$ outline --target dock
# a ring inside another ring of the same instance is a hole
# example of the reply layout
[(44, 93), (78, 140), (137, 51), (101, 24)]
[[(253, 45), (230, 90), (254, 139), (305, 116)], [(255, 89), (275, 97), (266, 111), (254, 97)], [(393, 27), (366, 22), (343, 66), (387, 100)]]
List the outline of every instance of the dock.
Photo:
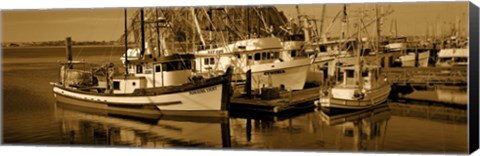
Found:
[(387, 74), (388, 81), (395, 85), (413, 85), (411, 86), (420, 85), (424, 86), (435, 85), (463, 85), (467, 84), (468, 80), (467, 69), (466, 67), (403, 67), (399, 68), (388, 68), (383, 71)]
[(280, 94), (280, 98), (276, 99), (268, 100), (263, 100), (258, 97), (248, 98), (244, 96), (233, 96), (230, 101), (230, 111), (248, 111), (266, 113), (272, 113), (276, 114), (294, 110), (302, 110), (317, 107), (314, 105), (314, 101), (319, 99), (319, 87), (314, 87), (316, 88), (312, 88), (296, 91), (286, 91)]

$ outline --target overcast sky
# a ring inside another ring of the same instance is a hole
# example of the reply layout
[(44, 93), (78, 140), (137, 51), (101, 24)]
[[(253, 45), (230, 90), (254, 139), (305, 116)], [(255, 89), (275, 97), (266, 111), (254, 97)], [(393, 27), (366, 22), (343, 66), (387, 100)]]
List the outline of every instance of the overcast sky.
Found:
[[(123, 9), (97, 9), (78, 9), (74, 10), (70, 9), (62, 10), (10, 10), (1, 12), (2, 19), (1, 23), (2, 31), (2, 40), (5, 42), (19, 42), (40, 41), (61, 40), (70, 35), (74, 41), (100, 41), (104, 40), (108, 41), (118, 39), (123, 32)], [(415, 34), (424, 35), (428, 25), (433, 32), (434, 23), (438, 23), (437, 29), (440, 30), (444, 27), (446, 27), (445, 22), (455, 22), (460, 20), (465, 31), (468, 17), (468, 2), (446, 2), (424, 3), (395, 3), (381, 4), (385, 10), (389, 7), (395, 12), (383, 20), (383, 33), (390, 34), (390, 26), (392, 19), (396, 19), (398, 24), (398, 32), (402, 35), (413, 35)], [(314, 16), (320, 18), (322, 5), (299, 5), (300, 13)], [(326, 14), (325, 27), (331, 26), (331, 21), (336, 14), (342, 9), (342, 5), (334, 4), (328, 4)], [(360, 10), (361, 8), (373, 10), (375, 5), (369, 4), (348, 4), (348, 10), (353, 19), (356, 10)], [(284, 5), (276, 7), (281, 11), (284, 11), (287, 16), (295, 17), (297, 14), (295, 9), (295, 5)], [(338, 20), (330, 30), (332, 35), (339, 33), (340, 25)]]

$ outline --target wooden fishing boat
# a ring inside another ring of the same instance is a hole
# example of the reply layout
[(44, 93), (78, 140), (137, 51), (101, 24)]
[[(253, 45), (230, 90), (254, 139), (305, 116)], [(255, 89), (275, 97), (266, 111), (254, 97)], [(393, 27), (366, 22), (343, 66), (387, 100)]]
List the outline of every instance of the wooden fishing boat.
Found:
[(381, 68), (378, 66), (367, 66), (364, 68), (356, 69), (352, 66), (340, 68), (340, 75), (343, 75), (342, 80), (335, 86), (327, 91), (321, 92), (323, 93), (320, 97), (319, 101), (322, 108), (331, 109), (329, 108), (340, 109), (363, 109), (375, 106), (384, 103), (387, 99), (391, 89), (390, 85), (387, 81), (385, 75), (381, 74)]
[[(61, 78), (59, 82), (51, 82), (54, 95), (58, 101), (78, 106), (121, 112), (137, 116), (145, 116), (147, 117), (165, 115), (184, 116), (227, 116), (227, 105), (230, 93), (230, 81), (232, 73), (232, 69), (228, 67), (224, 74), (209, 78), (204, 78), (197, 76), (193, 73), (193, 65), (194, 56), (190, 54), (177, 54), (167, 55), (145, 54), (146, 49), (155, 49), (150, 46), (154, 44), (145, 45), (144, 32), (142, 30), (142, 44), (139, 50), (131, 50), (126, 47), (125, 54), (121, 61), (124, 63), (125, 73), (119, 73), (114, 64), (98, 65), (89, 64), (85, 62), (72, 61), (71, 54), (71, 44), (67, 41), (67, 47), (68, 61), (65, 63), (61, 63), (60, 76)], [(143, 29), (143, 8), (140, 17)], [(127, 35), (125, 35), (125, 42), (127, 42)]]

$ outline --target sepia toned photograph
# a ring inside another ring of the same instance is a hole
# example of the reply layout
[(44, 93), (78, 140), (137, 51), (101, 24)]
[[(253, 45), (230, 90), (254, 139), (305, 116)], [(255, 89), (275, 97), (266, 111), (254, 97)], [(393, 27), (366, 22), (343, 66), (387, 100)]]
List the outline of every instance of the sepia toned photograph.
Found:
[(347, 152), (469, 154), (468, 92), (469, 36), (469, 1), (459, 2), (421, 2), (308, 4), (236, 5), (116, 8), (1, 10), (2, 96), (2, 141), (3, 145), (26, 146), (101, 147), (159, 149), (214, 149), (326, 152)]

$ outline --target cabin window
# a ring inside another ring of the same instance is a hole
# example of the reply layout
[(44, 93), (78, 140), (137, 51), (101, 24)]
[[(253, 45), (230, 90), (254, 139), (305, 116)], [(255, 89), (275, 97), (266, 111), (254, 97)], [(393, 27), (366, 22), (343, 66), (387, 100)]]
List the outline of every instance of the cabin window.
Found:
[(353, 78), (354, 76), (354, 70), (346, 70), (346, 74), (347, 78)]
[(240, 58), (241, 58), (240, 54), (235, 54), (235, 57)]
[(267, 60), (268, 58), (268, 56), (266, 52), (262, 52), (262, 60)]
[(278, 55), (279, 55), (278, 52), (271, 52), (270, 55), (270, 59), (275, 59), (279, 58)]
[(162, 63), (162, 70), (165, 71), (172, 71), (181, 70), (192, 69), (192, 65), (190, 61), (184, 61), (186, 62), (180, 61), (176, 61), (174, 62)]
[(327, 52), (327, 47), (326, 47), (323, 45), (322, 45), (319, 47), (321, 53), (322, 52)]
[(142, 65), (138, 65), (137, 64), (136, 69), (137, 74), (139, 74), (143, 73), (143, 66)]
[(440, 62), (443, 62), (450, 61), (453, 59), (450, 57), (443, 57), (445, 58), (440, 58)]
[(213, 65), (215, 64), (215, 58), (210, 58), (210, 64)]
[(204, 65), (209, 65), (209, 58), (204, 58)]
[(161, 65), (155, 65), (155, 72), (161, 72)]
[(120, 82), (118, 81), (114, 81), (113, 84), (113, 89), (116, 90), (120, 90)]
[(135, 86), (136, 84), (136, 82), (132, 82), (132, 86)]
[(255, 53), (254, 56), (254, 60), (256, 61), (261, 60), (261, 54), (259, 53)]
[(292, 50), (290, 54), (291, 54), (291, 57), (296, 57), (297, 53), (296, 55), (297, 51), (296, 50)]
[(204, 65), (214, 65), (215, 63), (215, 58), (204, 58)]
[(368, 71), (366, 70), (365, 69), (362, 73), (362, 77), (368, 77)]

